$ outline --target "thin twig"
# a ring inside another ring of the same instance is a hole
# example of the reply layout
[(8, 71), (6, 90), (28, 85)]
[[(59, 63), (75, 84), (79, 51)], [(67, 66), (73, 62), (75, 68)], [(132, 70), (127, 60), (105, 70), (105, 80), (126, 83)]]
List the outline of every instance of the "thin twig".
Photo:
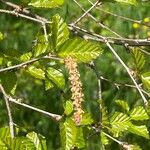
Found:
[(30, 64), (42, 59), (48, 59), (59, 60), (63, 60), (63, 59), (51, 56), (45, 56), (38, 58), (34, 58), (30, 60), (16, 65), (4, 68), (0, 69), (0, 73), (3, 72), (11, 70), (18, 69)]
[(145, 105), (146, 107), (148, 104), (148, 102), (142, 92), (139, 86), (136, 82), (131, 73), (129, 69), (123, 61), (115, 51), (108, 41), (106, 41), (106, 44), (114, 55), (122, 65), (125, 69), (129, 75), (136, 87), (140, 94)]
[(52, 119), (58, 122), (59, 121), (61, 120), (62, 116), (57, 114), (51, 113), (48, 112), (43, 110), (29, 105), (24, 103), (20, 102), (20, 99), (17, 100), (12, 98), (13, 97), (9, 97), (9, 101), (16, 104), (29, 109), (36, 111), (40, 113), (48, 116)]
[(13, 118), (12, 117), (11, 110), (8, 97), (2, 85), (0, 83), (0, 90), (3, 94), (6, 105), (7, 110), (8, 114), (9, 122), (10, 134), (13, 139), (15, 135), (14, 130)]
[(43, 21), (40, 20), (32, 17), (30, 16), (28, 16), (24, 14), (22, 14), (14, 10), (11, 11), (11, 10), (0, 9), (0, 13), (3, 13), (10, 14), (14, 15), (18, 17), (18, 16), (24, 18), (31, 20), (35, 22), (37, 22), (43, 24)]
[(20, 102), (22, 100), (18, 99), (15, 99), (8, 95), (5, 91), (1, 84), (0, 85), (0, 89), (3, 94), (5, 99), (7, 99), (4, 101), (8, 101), (6, 103), (8, 112), (9, 120), (10, 123), (9, 124), (12, 137), (14, 137), (14, 133), (13, 124), (12, 118), (10, 110), (9, 102), (12, 102), (13, 103), (29, 109), (36, 111), (40, 113), (48, 116), (52, 119), (56, 121), (60, 121), (62, 117), (63, 116), (57, 115), (59, 114), (50, 113), (41, 109), (34, 107), (24, 103)]
[[(82, 17), (83, 19), (88, 13), (89, 15), (89, 12), (93, 9), (99, 4), (100, 0), (96, 1), (92, 6), (93, 7), (91, 7), (86, 11), (84, 11), (85, 13), (81, 15), (82, 16), (78, 18), (73, 24), (77, 24), (80, 20), (81, 22)], [(77, 4), (78, 4), (76, 0), (73, 1)], [(83, 9), (82, 8), (82, 10), (83, 10)]]
[[(109, 31), (115, 35), (120, 38), (122, 38), (122, 36), (117, 33), (116, 32), (112, 30), (108, 27), (105, 25), (101, 23), (92, 15), (88, 12), (89, 17), (95, 21), (99, 26)], [(82, 11), (86, 12), (86, 11), (76, 0), (72, 0), (81, 8)], [(75, 25), (74, 22), (73, 25)]]
[[(97, 9), (104, 13), (109, 14), (115, 17), (128, 21), (139, 24), (145, 26), (150, 27), (150, 25), (142, 22), (142, 20), (136, 20), (123, 16), (121, 16), (117, 14), (111, 13), (113, 12), (106, 11), (98, 7), (96, 7)], [(89, 0), (87, 1), (91, 2)], [(91, 4), (93, 4), (92, 1)]]
[(44, 33), (46, 43), (47, 41), (48, 43), (48, 36), (46, 28), (46, 24), (44, 22), (42, 25)]
[[(120, 45), (125, 45), (126, 42), (128, 45), (129, 46), (150, 46), (150, 40), (146, 39), (133, 39), (121, 38), (109, 37), (105, 37), (88, 31), (84, 29), (79, 27), (72, 24), (69, 24), (68, 26), (70, 30), (74, 32), (75, 29), (75, 32), (82, 32), (92, 36), (92, 37), (87, 36), (86, 38), (89, 39), (101, 42), (103, 42), (104, 44), (105, 40), (108, 40), (108, 42), (113, 44)], [(28, 19), (32, 21), (34, 21), (41, 24), (46, 23), (50, 23), (47, 19), (38, 15), (34, 14), (34, 16), (39, 16), (35, 18), (22, 14), (21, 14), (18, 12), (12, 11), (1, 9), (0, 8), (0, 12), (5, 13), (11, 14), (17, 16), (17, 15), (24, 18)], [(29, 14), (27, 15), (31, 14), (31, 12), (27, 10), (24, 10), (23, 8), (23, 12)], [(16, 8), (20, 7), (18, 5), (14, 4), (15, 5), (15, 9)], [(9, 5), (7, 4), (11, 2), (9, 2), (5, 4)], [(11, 4), (13, 5), (12, 2)], [(2, 1), (4, 0), (0, 0)]]

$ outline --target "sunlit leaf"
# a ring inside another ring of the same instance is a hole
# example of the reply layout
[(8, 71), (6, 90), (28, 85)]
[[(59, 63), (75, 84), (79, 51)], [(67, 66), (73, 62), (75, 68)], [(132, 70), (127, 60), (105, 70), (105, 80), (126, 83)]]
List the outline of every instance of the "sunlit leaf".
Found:
[(77, 131), (76, 137), (75, 146), (79, 149), (84, 148), (86, 144), (85, 145), (85, 141), (83, 133), (83, 128), (79, 127), (78, 126)]
[(30, 60), (30, 59), (32, 55), (32, 54), (33, 53), (29, 52), (27, 53), (26, 53), (20, 56), (20, 61), (25, 62), (29, 60)]
[(46, 75), (50, 81), (51, 81), (55, 84), (60, 88), (63, 89), (65, 85), (65, 80), (63, 74), (59, 71), (53, 68), (49, 68), (51, 67), (47, 68), (46, 73)]
[(144, 125), (139, 126), (133, 125), (131, 125), (128, 129), (128, 131), (137, 135), (145, 137), (147, 139), (149, 139), (149, 133), (147, 127)]
[(103, 145), (108, 145), (109, 144), (109, 140), (107, 136), (105, 135), (103, 131), (101, 133), (101, 141)]
[(93, 59), (97, 58), (102, 51), (102, 50), (99, 45), (91, 42), (87, 41), (77, 38), (75, 39), (70, 39), (63, 44), (59, 49), (58, 54), (60, 57), (65, 58), (68, 56), (70, 56), (77, 59), (78, 62), (87, 62), (92, 60)]
[(149, 92), (150, 90), (150, 72), (147, 72), (141, 75), (141, 77), (142, 81), (144, 85), (148, 90)]
[(53, 83), (49, 80), (46, 78), (45, 81), (45, 90), (48, 90), (54, 87)]
[(38, 134), (34, 132), (31, 132), (27, 134), (27, 138), (28, 138), (33, 142), (36, 147), (37, 150), (47, 150), (46, 143), (46, 142), (45, 138), (41, 135)]
[(32, 76), (38, 79), (45, 79), (45, 73), (42, 69), (38, 68), (37, 68), (34, 66), (29, 66), (27, 72)]
[(73, 104), (71, 100), (67, 100), (65, 104), (64, 110), (65, 109), (64, 113), (67, 115), (70, 115), (73, 111)]
[(74, 146), (74, 144), (76, 140), (77, 129), (73, 120), (71, 119), (65, 119), (67, 120), (63, 123), (60, 123), (60, 128), (61, 144), (62, 147), (60, 148), (63, 150), (69, 150), (73, 148)]
[(130, 116), (132, 120), (137, 120), (135, 121), (142, 120), (148, 120), (149, 118), (148, 114), (147, 114), (145, 109), (143, 108), (145, 107), (139, 106), (134, 108), (133, 108), (130, 113)]
[(63, 4), (64, 2), (64, 0), (33, 0), (27, 5), (31, 5), (35, 7), (39, 7), (48, 8), (52, 8), (57, 7)]
[(67, 25), (59, 15), (54, 15), (56, 16), (53, 16), (52, 20), (52, 24), (50, 25), (51, 29), (51, 39), (52, 43), (51, 43), (53, 46), (54, 51), (58, 51), (57, 50), (61, 44), (63, 44), (69, 37), (69, 31), (67, 27)]
[(124, 110), (126, 111), (130, 111), (128, 110), (130, 109), (128, 103), (122, 100), (117, 100), (114, 102)]
[(84, 114), (83, 112), (82, 119), (80, 125), (89, 125), (93, 123), (93, 121), (92, 117), (90, 113), (85, 112)]
[(111, 118), (110, 119), (111, 128), (111, 132), (113, 132), (115, 137), (120, 136), (118, 135), (124, 131), (128, 130), (128, 129), (131, 124), (129, 116), (126, 115), (126, 114), (118, 112), (115, 112)]
[(145, 58), (143, 54), (140, 50), (141, 49), (136, 48), (132, 49), (132, 51), (134, 60), (137, 70), (141, 71), (141, 70), (143, 67), (145, 63)]
[(43, 54), (48, 51), (49, 47), (49, 45), (47, 41), (46, 43), (45, 37), (43, 34), (42, 36), (38, 36), (37, 38), (37, 42), (33, 47), (32, 52), (33, 50), (33, 55), (36, 57), (42, 54)]

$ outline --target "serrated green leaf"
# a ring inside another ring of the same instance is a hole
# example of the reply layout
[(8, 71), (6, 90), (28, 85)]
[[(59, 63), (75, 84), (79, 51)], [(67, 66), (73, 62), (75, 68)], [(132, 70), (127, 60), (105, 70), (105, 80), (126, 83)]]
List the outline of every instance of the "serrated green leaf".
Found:
[(149, 92), (150, 90), (150, 72), (147, 72), (141, 75), (141, 77), (142, 81), (144, 85), (148, 90)]
[(1, 73), (0, 76), (0, 82), (4, 88), (7, 94), (11, 94), (14, 95), (15, 93), (16, 88), (17, 84), (17, 77), (15, 73), (16, 72), (8, 72), (4, 73)]
[(49, 47), (49, 45), (47, 41), (46, 43), (45, 37), (43, 34), (42, 36), (38, 36), (37, 38), (37, 42), (34, 46), (32, 50), (33, 51), (33, 55), (36, 57), (42, 54), (43, 54), (48, 51)]
[(36, 150), (36, 148), (33, 142), (31, 142), (28, 138), (22, 137), (16, 137), (13, 139), (11, 139), (11, 143), (7, 143), (10, 145), (10, 149), (15, 150)]
[(30, 60), (30, 59), (32, 55), (32, 54), (33, 53), (30, 52), (26, 53), (20, 56), (20, 61), (24, 62)]
[(45, 79), (45, 73), (42, 69), (38, 68), (37, 68), (34, 66), (29, 66), (27, 72), (32, 76), (38, 79)]
[(144, 125), (138, 126), (131, 124), (133, 125), (129, 126), (128, 131), (137, 135), (145, 137), (147, 139), (149, 139), (149, 133), (147, 127)]
[(69, 150), (74, 147), (74, 144), (76, 140), (76, 137), (77, 129), (73, 120), (68, 118), (67, 118), (65, 122), (64, 123), (60, 123), (60, 128), (61, 144), (61, 149), (64, 150)]
[(105, 135), (103, 131), (100, 133), (101, 139), (101, 143), (104, 145), (108, 145), (109, 144), (109, 140), (107, 136)]
[(64, 109), (65, 109), (64, 113), (67, 115), (70, 115), (73, 111), (73, 104), (71, 100), (67, 100), (69, 101), (66, 101)]
[(50, 25), (51, 31), (51, 39), (54, 51), (57, 51), (60, 45), (62, 45), (67, 39), (68, 41), (69, 35), (69, 31), (67, 27), (67, 25), (64, 21), (59, 15), (54, 15), (56, 16), (53, 16), (52, 20), (52, 24)]
[(77, 38), (75, 39), (70, 39), (65, 42), (59, 49), (58, 54), (60, 57), (65, 58), (68, 56), (70, 56), (77, 59), (78, 62), (88, 62), (98, 57), (99, 55), (102, 51), (102, 50), (98, 44), (94, 43), (84, 40)]
[(82, 118), (80, 125), (90, 125), (94, 122), (93, 121), (92, 117), (90, 113), (85, 113), (87, 112), (83, 113)]
[(45, 90), (48, 90), (54, 87), (53, 83), (51, 81), (47, 79), (45, 79)]
[(137, 70), (141, 71), (141, 70), (143, 67), (145, 63), (145, 58), (143, 54), (138, 48), (136, 48), (132, 49), (132, 51), (134, 60)]
[(130, 111), (128, 110), (130, 109), (128, 103), (122, 100), (117, 100), (114, 102), (124, 110), (126, 111)]
[(38, 134), (34, 132), (31, 132), (27, 134), (26, 137), (30, 139), (34, 144), (37, 150), (47, 150), (46, 142), (45, 138), (41, 135)]
[(60, 88), (63, 89), (65, 85), (65, 80), (63, 74), (59, 71), (53, 68), (49, 68), (51, 67), (47, 68), (46, 73), (46, 75), (50, 81), (51, 81), (55, 84)]
[(0, 128), (0, 140), (4, 140), (9, 137), (10, 137), (10, 128), (8, 127), (2, 127), (4, 128)]
[(128, 130), (128, 129), (131, 124), (130, 119), (126, 114), (118, 112), (117, 113), (116, 111), (110, 119), (111, 128), (111, 132), (114, 133), (114, 136), (118, 137), (119, 135), (120, 134), (124, 131)]
[(57, 7), (63, 4), (64, 2), (64, 0), (33, 0), (27, 5), (32, 5), (34, 7), (39, 7), (48, 8), (52, 8)]
[(0, 140), (0, 150), (8, 150), (8, 149), (5, 143), (4, 142)]
[(133, 120), (139, 121), (140, 120), (148, 120), (149, 118), (148, 114), (147, 114), (145, 109), (143, 108), (145, 107), (139, 106), (134, 108), (133, 108), (130, 113), (130, 118)]
[(83, 128), (79, 127), (77, 129), (76, 137), (75, 146), (79, 149), (84, 148), (86, 144), (85, 145), (85, 141), (83, 133)]
[(137, 1), (135, 0), (113, 0), (117, 2), (124, 3), (134, 5), (138, 4), (137, 3)]

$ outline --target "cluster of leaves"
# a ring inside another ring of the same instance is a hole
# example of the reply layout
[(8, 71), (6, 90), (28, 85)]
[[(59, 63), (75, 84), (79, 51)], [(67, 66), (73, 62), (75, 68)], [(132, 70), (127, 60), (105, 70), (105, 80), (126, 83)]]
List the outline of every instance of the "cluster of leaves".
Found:
[[(18, 71), (10, 71), (0, 74), (0, 82), (8, 94), (14, 95), (17, 87), (17, 79), (23, 74), (31, 76), (43, 82), (46, 90), (48, 90), (56, 86), (61, 89), (65, 89), (65, 78), (60, 66), (63, 66), (63, 59), (69, 56), (76, 58), (78, 63), (86, 63), (98, 57), (102, 52), (102, 48), (96, 43), (87, 41), (80, 38), (70, 38), (68, 29), (66, 24), (60, 16), (56, 14), (51, 19), (51, 24), (47, 26), (47, 36), (40, 32), (37, 36), (36, 42), (31, 51), (23, 54), (15, 50), (0, 51), (0, 65), (4, 68), (9, 67), (36, 59), (38, 60), (31, 64), (23, 65), (17, 68), (21, 69)], [(147, 112), (148, 110), (141, 106), (137, 106), (131, 109), (126, 102), (121, 100), (117, 100), (116, 103), (122, 110), (122, 112), (116, 111), (112, 114), (108, 114), (107, 108), (104, 104), (100, 102), (101, 110), (100, 110), (102, 115), (99, 124), (99, 129), (98, 133), (104, 146), (108, 146), (111, 142), (114, 137), (118, 139), (130, 133), (149, 139), (149, 134), (145, 121), (150, 120)], [(64, 106), (64, 112), (63, 117), (59, 124), (59, 128), (61, 141), (61, 150), (80, 149), (86, 149), (87, 143), (87, 137), (92, 130), (92, 126), (95, 122), (90, 113), (85, 112), (82, 119), (80, 126), (76, 126), (73, 120), (73, 105), (71, 100), (65, 99)], [(20, 129), (16, 129), (16, 137), (11, 140), (9, 128), (0, 128), (0, 145), (1, 149), (10, 149), (14, 150), (21, 149), (33, 149), (42, 150), (46, 149), (46, 142), (44, 138), (40, 135), (34, 132), (28, 133), (20, 137), (19, 130)], [(144, 54), (137, 48), (132, 50), (136, 70), (139, 77), (149, 92), (150, 90), (150, 72), (143, 72), (146, 70), (143, 70), (145, 62)], [(63, 4), (63, 0), (33, 0), (28, 4), (34, 7), (48, 8), (52, 8), (57, 7)], [(137, 1), (135, 0), (114, 0), (120, 2), (136, 5)], [(130, 150), (140, 150), (139, 146), (133, 144)], [(3, 36), (0, 32), (0, 40), (3, 40)], [(126, 147), (122, 143), (121, 147), (122, 146)]]
[(21, 131), (20, 132), (18, 128), (14, 129), (16, 130), (16, 136), (13, 140), (10, 135), (10, 131), (9, 127), (3, 127), (5, 128), (0, 128), (0, 149), (5, 150), (11, 149), (12, 150), (28, 149), (29, 150), (44, 150), (48, 149), (46, 147), (46, 142), (45, 138), (41, 135), (34, 132), (27, 133), (25, 136), (21, 135), (22, 134)]

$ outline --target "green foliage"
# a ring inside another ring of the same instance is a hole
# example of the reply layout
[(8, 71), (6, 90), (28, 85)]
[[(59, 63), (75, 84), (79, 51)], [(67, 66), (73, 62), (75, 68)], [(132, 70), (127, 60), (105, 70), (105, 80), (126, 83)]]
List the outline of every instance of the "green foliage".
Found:
[[(109, 39), (112, 34), (90, 21), (88, 17), (83, 17), (77, 25), (82, 29), (83, 26), (83, 32), (78, 34), (82, 37), (77, 37), (73, 28), (68, 28), (67, 23), (71, 23), (80, 12), (71, 0), (66, 1), (62, 0), (31, 0), (31, 3), (27, 0), (20, 1), (31, 6), (30, 8), (46, 17), (51, 15), (50, 23), (44, 23), (47, 32), (41, 32), (42, 28), (37, 29), (27, 23), (24, 26), (31, 32), (29, 36), (27, 30), (23, 31), (21, 21), (13, 19), (6, 19), (5, 16), (0, 17), (0, 28), (3, 32), (3, 35), (0, 31), (0, 41), (2, 45), (0, 48), (0, 69), (14, 66), (21, 63), (25, 63), (36, 59), (37, 61), (20, 66), (5, 72), (0, 73), (0, 83), (8, 95), (16, 95), (12, 97), (24, 97), (23, 102), (37, 106), (47, 111), (47, 114), (56, 113), (61, 115), (62, 119), (56, 123), (51, 122), (49, 117), (45, 119), (34, 113), (11, 104), (13, 118), (17, 124), (21, 124), (26, 130), (22, 132), (21, 128), (16, 129), (15, 137), (13, 140), (10, 135), (10, 130), (8, 127), (0, 128), (0, 149), (5, 150), (9, 149), (12, 150), (37, 150), (58, 149), (62, 150), (81, 149), (110, 149), (119, 149), (114, 142), (121, 140), (125, 141), (118, 145), (125, 149), (136, 150), (141, 150), (140, 146), (145, 149), (150, 146), (147, 142), (144, 146), (143, 143), (149, 139), (149, 108), (144, 108), (141, 104), (141, 100), (134, 90), (124, 88), (126, 82), (130, 83), (130, 79), (126, 75), (122, 67), (115, 60), (104, 44), (84, 39), (84, 28), (93, 34), (86, 34), (90, 37), (95, 34), (95, 27), (99, 36), (104, 35)], [(70, 87), (64, 65), (64, 59), (69, 56), (74, 57), (79, 65), (81, 81), (83, 82), (84, 100), (83, 105), (84, 107), (81, 121), (78, 127), (74, 121), (74, 102), (71, 100)], [(132, 53), (125, 53), (123, 48), (116, 46), (116, 50), (130, 67), (130, 60), (136, 69), (136, 73), (141, 80), (135, 82), (142, 82), (146, 90), (150, 91), (150, 83), (149, 60), (140, 48), (132, 48)], [(115, 19), (101, 11), (93, 10), (91, 14), (102, 23), (110, 26), (112, 30), (120, 31), (121, 35), (127, 35), (129, 37), (139, 37), (135, 33), (130, 24), (116, 20), (117, 16)], [(141, 14), (139, 18), (139, 12), (135, 13), (135, 9), (144, 13), (144, 9), (127, 5), (119, 5), (123, 3), (134, 5), (138, 5), (136, 0), (115, 0), (110, 2), (120, 2), (118, 3), (104, 3), (111, 0), (103, 1), (103, 6), (106, 11), (109, 10), (117, 14), (130, 16), (141, 19)], [(1, 116), (0, 124), (5, 126), (6, 122), (6, 109), (3, 104), (1, 93), (0, 94), (0, 118)], [(102, 101), (97, 100), (100, 87), (96, 86), (100, 83), (99, 74), (101, 78)], [(91, 5), (88, 1), (80, 1), (87, 11)], [(111, 80), (117, 82), (121, 82), (122, 87), (116, 89), (117, 84), (110, 86)], [(114, 108), (114, 101), (120, 109)], [(40, 17), (29, 13), (30, 17)], [(10, 41), (10, 35), (13, 35), (13, 42)], [(6, 44), (13, 48), (5, 49)], [(85, 66), (90, 65), (92, 70)], [(94, 65), (88, 62), (94, 61)], [(54, 8), (52, 9), (41, 9), (43, 8)], [(20, 10), (18, 13), (25, 13)], [(103, 75), (110, 79), (103, 78)], [(23, 42), (18, 41), (22, 38)], [(20, 2), (16, 0), (16, 4)], [(16, 39), (13, 34), (16, 34)], [(57, 119), (57, 116), (52, 119)], [(125, 100), (122, 100), (123, 96)], [(128, 144), (133, 141), (135, 142)]]
[(145, 60), (144, 56), (140, 50), (141, 49), (136, 48), (135, 47), (132, 51), (135, 62), (135, 65), (138, 71), (142, 71), (141, 70), (143, 67), (145, 63)]
[(150, 90), (150, 72), (147, 72), (143, 74), (142, 73), (141, 78), (142, 80), (144, 85), (148, 90), (149, 92)]
[(97, 44), (90, 42), (77, 38), (75, 39), (70, 39), (63, 44), (60, 48), (58, 52), (58, 55), (63, 58), (68, 57), (66, 56), (70, 56), (76, 58), (78, 62), (87, 62), (92, 60), (93, 59), (97, 58), (102, 51), (98, 44)]
[(10, 135), (10, 129), (7, 127), (4, 128), (0, 128), (0, 148), (4, 150), (10, 149), (11, 150), (21, 150), (19, 149), (26, 150), (47, 150), (45, 138), (43, 136), (36, 134), (38, 133), (33, 132), (29, 133), (25, 136), (24, 137), (22, 136), (19, 137), (18, 130), (19, 131), (16, 127), (16, 134), (18, 134), (15, 138), (12, 139)]
[(33, 0), (27, 5), (31, 5), (35, 7), (39, 7), (48, 8), (52, 8), (57, 7), (63, 4), (64, 2), (64, 0)]
[(51, 44), (54, 46), (52, 46), (54, 51), (57, 51), (61, 44), (62, 45), (67, 39), (68, 41), (69, 36), (69, 32), (67, 26), (67, 25), (59, 15), (55, 15), (54, 17), (53, 15), (51, 26), (50, 24), (51, 34), (51, 42), (52, 40)]

